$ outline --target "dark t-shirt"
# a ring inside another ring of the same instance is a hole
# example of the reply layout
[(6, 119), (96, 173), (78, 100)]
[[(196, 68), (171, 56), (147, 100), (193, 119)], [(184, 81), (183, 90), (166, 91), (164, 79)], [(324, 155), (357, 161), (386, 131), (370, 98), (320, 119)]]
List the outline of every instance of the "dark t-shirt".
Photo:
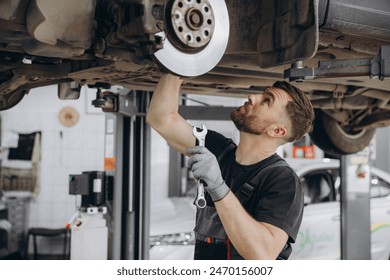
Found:
[[(289, 236), (288, 241), (278, 258), (283, 259), (287, 259), (291, 253), (291, 243), (295, 242), (302, 219), (303, 209), (303, 194), (301, 182), (293, 170), (286, 163), (265, 170), (253, 191), (249, 199), (245, 202), (244, 207), (252, 217), (259, 221), (268, 223), (280, 228), (286, 232)], [(243, 184), (264, 168), (268, 166), (284, 160), (276, 154), (271, 156), (266, 159), (251, 165), (242, 165), (236, 162), (235, 158), (236, 146), (223, 156), (219, 163), (225, 183), (230, 187), (233, 193), (240, 189)], [(226, 246), (221, 245), (209, 244), (197, 241), (195, 251), (195, 259), (227, 259)], [(207, 147), (217, 158), (233, 141), (216, 132), (209, 130), (205, 142)], [(211, 210), (214, 206), (209, 196), (206, 195), (207, 203)], [(232, 257), (237, 252), (233, 249)], [(195, 231), (200, 228), (197, 224)], [(238, 254), (236, 258), (242, 258)], [(203, 222), (198, 219), (197, 223)]]

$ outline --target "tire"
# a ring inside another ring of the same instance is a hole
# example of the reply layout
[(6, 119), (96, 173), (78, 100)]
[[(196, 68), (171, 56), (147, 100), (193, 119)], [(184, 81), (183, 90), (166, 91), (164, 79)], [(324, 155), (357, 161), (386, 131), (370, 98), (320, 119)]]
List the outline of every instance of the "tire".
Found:
[(321, 110), (315, 110), (315, 118), (312, 132), (310, 134), (312, 141), (327, 154), (337, 158), (341, 155), (357, 153), (368, 146), (375, 134), (375, 128), (371, 129), (364, 129), (353, 134), (346, 131), (342, 127), (337, 121), (329, 116)]
[(0, 111), (7, 110), (13, 107), (19, 103), (28, 92), (27, 90), (20, 90), (15, 92), (9, 93), (3, 96), (2, 97), (0, 100)]

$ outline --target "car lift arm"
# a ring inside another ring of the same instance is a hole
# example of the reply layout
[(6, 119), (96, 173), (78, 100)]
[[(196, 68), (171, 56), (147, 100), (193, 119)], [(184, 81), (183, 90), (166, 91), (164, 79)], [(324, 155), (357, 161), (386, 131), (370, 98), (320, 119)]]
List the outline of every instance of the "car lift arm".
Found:
[(284, 77), (290, 81), (303, 82), (301, 81), (321, 78), (340, 77), (370, 76), (370, 78), (378, 78), (382, 80), (390, 78), (390, 45), (386, 45), (381, 47), (380, 53), (373, 58), (359, 59), (333, 60), (327, 61), (320, 61), (317, 68), (311, 67), (303, 67), (302, 60), (292, 64), (291, 67), (284, 71)]

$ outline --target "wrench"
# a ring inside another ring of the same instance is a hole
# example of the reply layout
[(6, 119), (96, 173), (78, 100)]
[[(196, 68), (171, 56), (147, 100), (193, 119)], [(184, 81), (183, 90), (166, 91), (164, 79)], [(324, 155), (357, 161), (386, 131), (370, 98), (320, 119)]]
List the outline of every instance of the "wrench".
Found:
[[(206, 201), (204, 195), (204, 185), (202, 180), (199, 180), (197, 186), (197, 196), (194, 202), (195, 205), (199, 208), (204, 208), (206, 205)], [(205, 138), (207, 133), (207, 129), (205, 125), (202, 124), (202, 128), (201, 129), (198, 127), (194, 126), (193, 129), (193, 135), (198, 139), (199, 145), (200, 146), (205, 146)]]

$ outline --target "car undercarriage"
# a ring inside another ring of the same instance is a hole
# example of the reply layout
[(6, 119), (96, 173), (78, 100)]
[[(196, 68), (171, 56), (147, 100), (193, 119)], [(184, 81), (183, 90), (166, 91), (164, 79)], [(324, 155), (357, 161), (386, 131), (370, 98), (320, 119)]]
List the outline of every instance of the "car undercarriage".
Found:
[(289, 80), (308, 94), (316, 111), (316, 118), (313, 131), (310, 135), (314, 143), (332, 156), (358, 152), (369, 144), (375, 133), (375, 128), (390, 125), (390, 5), (387, 0), (364, 1), (330, 0), (253, 0), (249, 1), (223, 0), (6, 0), (0, 2), (0, 110), (6, 110), (18, 104), (31, 88), (59, 84), (58, 96), (62, 99), (78, 99), (81, 86), (96, 88), (108, 88), (112, 85), (119, 85), (132, 90), (153, 91), (161, 74), (167, 72), (182, 76), (184, 80), (181, 92), (189, 94), (244, 97), (251, 93), (258, 93), (278, 80)]

